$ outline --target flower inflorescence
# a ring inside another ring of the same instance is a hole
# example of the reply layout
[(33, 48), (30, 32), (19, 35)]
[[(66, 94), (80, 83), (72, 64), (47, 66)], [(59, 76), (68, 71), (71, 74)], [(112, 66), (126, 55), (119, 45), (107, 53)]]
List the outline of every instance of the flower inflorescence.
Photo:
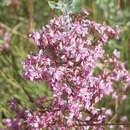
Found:
[[(8, 119), (4, 120), (4, 122), (8, 128), (22, 129), (39, 130), (45, 128), (49, 130), (54, 130), (58, 127), (58, 130), (67, 130), (71, 128), (88, 130), (91, 128), (94, 130), (100, 130), (104, 129), (104, 125), (97, 125), (103, 123), (106, 117), (112, 115), (111, 111), (104, 108), (98, 108), (97, 105), (105, 95), (106, 96), (110, 95), (118, 98), (118, 95), (116, 91), (113, 86), (114, 85), (118, 86), (121, 81), (122, 83), (122, 88), (125, 88), (124, 93), (130, 85), (130, 75), (125, 68), (125, 63), (120, 62), (120, 53), (117, 49), (113, 52), (113, 56), (111, 56), (104, 51), (103, 47), (107, 44), (109, 39), (114, 38), (118, 39), (120, 30), (117, 26), (114, 29), (104, 23), (103, 25), (87, 19), (88, 12), (84, 10), (82, 15), (76, 16), (71, 16), (71, 22), (66, 22), (66, 16), (63, 15), (59, 17), (53, 18), (48, 25), (44, 26), (39, 32), (32, 32), (29, 36), (34, 39), (39, 49), (39, 52), (28, 55), (23, 64), (23, 72), (24, 78), (36, 81), (45, 80), (50, 90), (53, 94), (53, 97), (48, 107), (47, 108), (43, 108), (40, 106), (46, 102), (49, 102), (47, 97), (38, 97), (36, 105), (36, 111), (32, 112), (26, 108), (21, 113), (13, 103), (12, 107), (16, 109), (17, 116), (14, 120)], [(98, 68), (99, 72), (95, 73)]]

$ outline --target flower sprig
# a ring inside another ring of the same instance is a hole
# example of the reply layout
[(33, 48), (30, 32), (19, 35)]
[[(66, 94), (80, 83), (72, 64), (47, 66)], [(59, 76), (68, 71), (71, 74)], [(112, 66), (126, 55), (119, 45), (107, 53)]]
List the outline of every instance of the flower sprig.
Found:
[[(120, 52), (116, 49), (111, 57), (103, 48), (107, 44), (109, 39), (113, 38), (118, 39), (120, 31), (118, 25), (114, 29), (107, 25), (103, 24), (96, 23), (95, 21), (88, 20), (88, 12), (83, 9), (83, 13), (77, 17), (72, 15), (70, 24), (66, 22), (66, 15), (61, 15), (60, 17), (51, 19), (50, 22), (41, 29), (40, 32), (32, 32), (29, 36), (34, 39), (39, 49), (39, 52), (28, 55), (23, 64), (23, 75), (25, 79), (36, 81), (44, 80), (52, 93), (53, 93), (53, 97), (49, 102), (46, 96), (42, 98), (38, 97), (35, 111), (31, 111), (25, 107), (22, 111), (17, 107), (17, 103), (15, 101), (11, 101), (11, 105), (16, 113), (16, 117), (13, 119), (8, 119), (4, 120), (5, 127), (17, 130), (21, 129), (36, 130), (41, 130), (44, 128), (48, 130), (52, 130), (59, 129), (57, 130), (80, 129), (87, 130), (91, 129), (96, 130), (103, 130), (104, 128), (103, 122), (106, 118), (112, 114), (107, 108), (102, 107), (98, 107), (97, 104), (101, 101), (103, 97), (110, 96), (114, 99), (119, 98), (119, 96), (116, 90), (117, 87), (125, 88), (124, 93), (130, 85), (130, 76), (129, 72), (125, 68), (125, 63), (120, 61)], [(48, 102), (47, 107), (43, 107), (46, 103)], [(101, 70), (96, 73), (97, 69)]]

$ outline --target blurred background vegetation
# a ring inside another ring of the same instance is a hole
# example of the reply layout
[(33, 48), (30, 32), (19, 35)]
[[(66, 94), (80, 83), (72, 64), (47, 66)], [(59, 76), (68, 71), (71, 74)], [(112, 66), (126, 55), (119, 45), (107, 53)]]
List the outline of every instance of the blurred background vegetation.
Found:
[[(39, 31), (40, 28), (49, 21), (53, 14), (48, 5), (47, 0), (17, 0), (18, 3), (7, 4), (9, 0), (0, 0), (0, 26), (3, 28), (5, 32), (9, 32), (10, 34), (9, 48), (5, 50), (0, 51), (0, 129), (2, 126), (2, 119), (6, 117), (12, 117), (13, 115), (8, 106), (7, 101), (13, 96), (19, 103), (22, 107), (25, 103), (32, 109), (32, 103), (37, 95), (51, 95), (47, 88), (44, 82), (35, 83), (31, 81), (25, 81), (22, 76), (22, 63), (25, 58), (29, 53), (38, 51), (35, 45), (32, 41), (28, 39), (28, 35), (33, 29)], [(121, 51), (121, 60), (127, 61), (126, 67), (130, 70), (130, 12), (130, 0), (82, 0), (82, 6), (87, 8), (90, 14), (89, 18), (101, 23), (106, 23), (112, 26), (119, 25), (121, 30), (120, 37), (118, 41), (114, 40), (111, 40), (108, 45), (110, 53), (116, 48)], [(130, 93), (128, 90), (127, 96), (128, 94), (128, 99), (123, 106), (123, 108), (120, 106), (118, 111), (119, 115), (123, 114), (127, 115), (129, 122), (130, 120)], [(3, 44), (2, 38), (0, 36), (0, 45)], [(105, 102), (110, 101), (107, 99), (102, 103), (106, 106)], [(109, 104), (110, 107), (113, 107), (114, 104)]]

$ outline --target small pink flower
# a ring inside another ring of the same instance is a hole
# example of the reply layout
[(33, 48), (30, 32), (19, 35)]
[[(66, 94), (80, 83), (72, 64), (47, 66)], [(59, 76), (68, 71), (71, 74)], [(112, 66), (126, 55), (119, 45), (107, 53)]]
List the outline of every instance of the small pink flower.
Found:
[(116, 26), (114, 30), (115, 30), (115, 35), (116, 39), (120, 39), (119, 38), (120, 29), (119, 26)]
[(3, 40), (4, 43), (0, 45), (0, 51), (7, 50), (8, 50), (9, 47), (10, 35), (9, 33), (5, 33), (4, 36), (4, 42)]
[(115, 91), (113, 94), (112, 92), (112, 97), (113, 99), (117, 99), (118, 97), (117, 93)]
[(88, 16), (89, 14), (89, 13), (84, 7), (82, 10), (85, 15)]
[(121, 98), (122, 102), (123, 101), (127, 100), (127, 95), (123, 95)]
[(127, 116), (125, 115), (121, 117), (120, 120), (122, 122), (128, 121), (127, 120)]
[(105, 113), (107, 115), (111, 117), (113, 113), (111, 109), (107, 109)]
[(120, 58), (120, 50), (119, 52), (116, 48), (113, 53), (115, 57)]

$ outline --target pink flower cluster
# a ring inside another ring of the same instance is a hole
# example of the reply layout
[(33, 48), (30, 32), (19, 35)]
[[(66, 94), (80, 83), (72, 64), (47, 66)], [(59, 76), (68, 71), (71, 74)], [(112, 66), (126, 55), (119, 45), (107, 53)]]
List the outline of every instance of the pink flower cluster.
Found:
[[(107, 109), (97, 107), (98, 102), (105, 96), (116, 94), (116, 90), (112, 87), (114, 86), (118, 87), (119, 83), (122, 82), (122, 86), (121, 87), (125, 86), (127, 88), (130, 84), (130, 75), (125, 68), (125, 64), (119, 61), (120, 57), (120, 53), (116, 49), (113, 56), (108, 55), (103, 48), (107, 43), (109, 39), (114, 38), (118, 39), (119, 32), (119, 28), (112, 29), (111, 27), (104, 24), (99, 24), (94, 21), (87, 20), (87, 14), (88, 14), (85, 10), (82, 15), (77, 17), (72, 15), (71, 19), (72, 21), (68, 24), (66, 17), (63, 15), (57, 18), (53, 18), (48, 25), (44, 26), (39, 32), (33, 32), (29, 36), (35, 40), (40, 52), (29, 55), (28, 56), (23, 65), (23, 74), (26, 79), (37, 81), (44, 80), (47, 84), (53, 94), (53, 98), (51, 101), (46, 97), (38, 97), (36, 104), (36, 110), (35, 112), (25, 109), (23, 116), (18, 116), (13, 120), (8, 119), (4, 121), (9, 128), (13, 128), (13, 126), (17, 126), (18, 130), (24, 128), (31, 130), (41, 130), (44, 128), (48, 130), (66, 130), (70, 129), (87, 130), (91, 129), (94, 130), (100, 130), (104, 129), (103, 124), (104, 118), (112, 113), (106, 111)], [(50, 104), (46, 107), (41, 107), (47, 102)], [(15, 103), (12, 103), (14, 108), (16, 109)], [(16, 110), (16, 113), (22, 113), (20, 112)], [(97, 69), (101, 71), (97, 72)]]
[[(2, 43), (0, 43), (0, 51), (3, 51), (3, 50), (8, 50), (9, 47), (10, 36), (9, 33), (6, 32), (6, 33), (4, 33), (4, 29), (1, 27), (1, 25), (0, 26), (0, 40), (2, 41)], [(2, 40), (1, 40), (2, 39)]]

